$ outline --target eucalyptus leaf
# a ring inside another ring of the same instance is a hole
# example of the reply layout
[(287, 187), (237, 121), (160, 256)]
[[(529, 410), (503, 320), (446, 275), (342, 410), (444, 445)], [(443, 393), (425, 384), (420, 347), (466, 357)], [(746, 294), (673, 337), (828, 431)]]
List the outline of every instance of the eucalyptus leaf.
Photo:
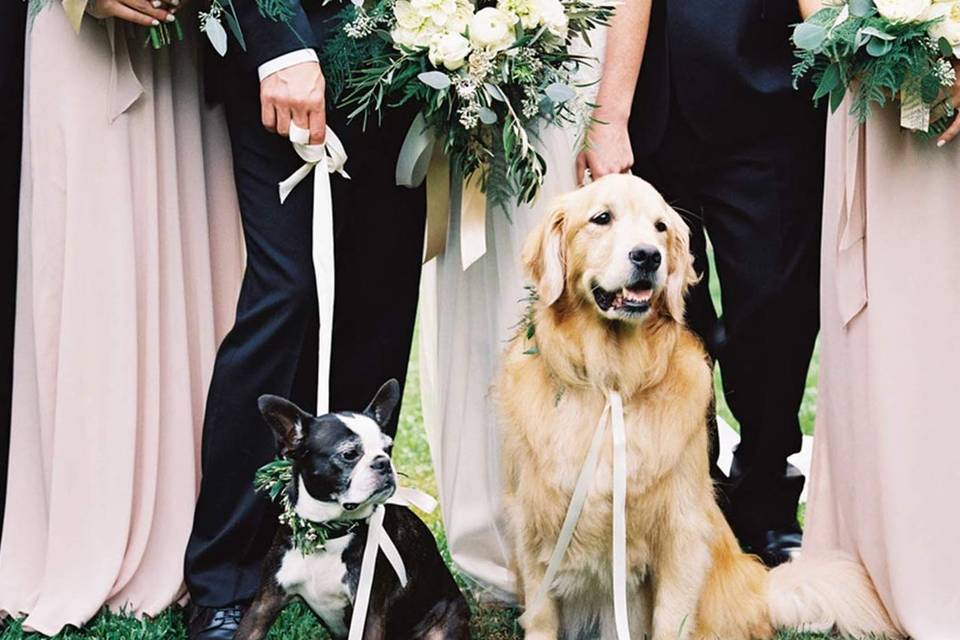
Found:
[(840, 82), (839, 66), (835, 64), (831, 64), (826, 67), (814, 94), (813, 99), (818, 100), (834, 91)]
[(555, 103), (562, 104), (576, 97), (576, 92), (572, 88), (565, 84), (559, 83), (553, 83), (546, 87), (544, 93)]
[(507, 98), (499, 87), (493, 84), (488, 82), (489, 83), (484, 83), (484, 87), (488, 95), (493, 99), (502, 102), (507, 102)]
[(873, 0), (849, 0), (848, 5), (850, 14), (856, 17), (867, 17), (871, 15), (875, 12), (875, 6)]
[(896, 36), (892, 35), (874, 27), (866, 26), (861, 31), (862, 33), (886, 41), (891, 41), (896, 39)]
[(223, 15), (226, 21), (228, 27), (234, 36), (243, 51), (246, 51), (246, 42), (241, 28), (234, 12), (233, 4), (230, 0), (226, 0), (226, 9)]
[(824, 26), (807, 22), (798, 25), (795, 29), (793, 35), (794, 44), (799, 48), (805, 50), (815, 50), (821, 46), (827, 35), (827, 30)]
[(226, 55), (228, 46), (228, 42), (227, 33), (220, 21), (211, 17), (207, 17), (203, 22), (200, 29), (205, 33), (215, 51), (222, 57)]
[(440, 71), (430, 71), (426, 72), (422, 72), (417, 76), (419, 80), (428, 86), (436, 90), (443, 90), (449, 88), (451, 84), (451, 80), (447, 74)]
[(954, 49), (950, 42), (945, 37), (941, 37), (938, 41), (938, 47), (941, 55), (946, 58), (950, 58), (954, 56)]
[(843, 101), (846, 93), (846, 89), (842, 87), (836, 87), (830, 94), (830, 106), (831, 112), (836, 113)]
[(866, 50), (868, 54), (876, 58), (879, 58), (889, 53), (892, 48), (892, 41), (873, 38), (866, 44)]
[(496, 123), (498, 119), (497, 114), (491, 109), (487, 107), (481, 107), (479, 111), (479, 118), (482, 123), (486, 125), (491, 125)]

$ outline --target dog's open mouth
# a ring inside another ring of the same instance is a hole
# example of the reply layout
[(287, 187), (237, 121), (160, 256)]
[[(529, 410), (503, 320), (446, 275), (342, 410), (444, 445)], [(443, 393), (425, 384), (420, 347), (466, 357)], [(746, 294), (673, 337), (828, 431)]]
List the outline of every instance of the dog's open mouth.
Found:
[(646, 278), (642, 278), (618, 291), (608, 291), (597, 285), (593, 286), (593, 293), (596, 304), (604, 313), (610, 310), (630, 313), (644, 313), (650, 308), (650, 303), (653, 293), (653, 282)]

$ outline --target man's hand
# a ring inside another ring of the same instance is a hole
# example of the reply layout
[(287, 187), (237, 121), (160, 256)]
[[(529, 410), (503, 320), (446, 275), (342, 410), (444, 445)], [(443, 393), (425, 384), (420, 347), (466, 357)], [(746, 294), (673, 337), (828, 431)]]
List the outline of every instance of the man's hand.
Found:
[(958, 81), (946, 91), (945, 101), (951, 105), (955, 111), (954, 120), (950, 126), (938, 139), (937, 146), (941, 147), (951, 141), (960, 133), (960, 63), (954, 63), (954, 69), (958, 76)]
[(304, 62), (275, 72), (262, 80), (260, 88), (262, 115), (262, 122), (265, 128), (282, 136), (289, 137), (290, 126), (291, 122), (310, 132), (310, 144), (318, 145), (324, 142), (326, 129), (325, 114), (325, 81), (319, 64), (315, 62)]
[(605, 117), (600, 107), (595, 115), (598, 122), (591, 127), (588, 136), (588, 149), (577, 156), (577, 182), (582, 185), (584, 181), (586, 169), (590, 169), (592, 179), (597, 179), (609, 174), (629, 173), (634, 163), (634, 158), (625, 117)]

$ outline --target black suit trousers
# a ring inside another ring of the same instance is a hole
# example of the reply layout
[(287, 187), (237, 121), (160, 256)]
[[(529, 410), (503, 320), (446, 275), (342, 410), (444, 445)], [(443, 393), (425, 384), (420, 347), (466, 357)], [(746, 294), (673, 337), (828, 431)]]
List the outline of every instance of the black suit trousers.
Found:
[(0, 161), (0, 233), (0, 528), (2, 528), (6, 491), (8, 454), (10, 434), (10, 412), (11, 402), (17, 258), (19, 196), (21, 151), (25, 24), (27, 2), (4, 2), (0, 8), (0, 97)]
[[(639, 173), (653, 183), (689, 223), (696, 269), (703, 279), (688, 293), (687, 324), (702, 337), (721, 370), (724, 395), (741, 428), (741, 443), (736, 452), (736, 465), (742, 486), (731, 494), (735, 528), (762, 530), (793, 524), (799, 495), (798, 482), (785, 479), (786, 457), (800, 450), (801, 434), (798, 416), (819, 324), (819, 252), (822, 203), (824, 116), (811, 110), (804, 119), (786, 121), (773, 133), (759, 138), (743, 135), (744, 143), (718, 146), (705, 143), (673, 110), (660, 149), (639, 164)], [(722, 314), (714, 307), (709, 290), (707, 236), (713, 247), (721, 292)]]
[[(185, 564), (187, 584), (196, 605), (216, 607), (251, 601), (260, 582), (260, 566), (275, 532), (277, 511), (266, 499), (253, 493), (253, 473), (276, 454), (272, 435), (258, 411), (257, 398), (265, 392), (290, 398), (306, 411), (316, 410), (318, 306), (312, 256), (312, 177), (300, 184), (281, 206), (276, 185), (303, 164), (287, 140), (262, 128), (257, 78), (224, 94), (248, 259), (234, 326), (219, 349), (207, 403), (203, 438), (202, 483)], [(395, 187), (394, 168), (411, 113), (389, 114), (381, 128), (372, 123), (364, 133), (359, 123), (347, 124), (343, 115), (328, 107), (328, 123), (347, 147), (349, 181), (336, 174), (331, 176), (334, 203), (336, 292), (331, 373), (331, 410), (361, 410), (388, 378), (405, 379), (415, 321), (425, 220), (424, 192)]]

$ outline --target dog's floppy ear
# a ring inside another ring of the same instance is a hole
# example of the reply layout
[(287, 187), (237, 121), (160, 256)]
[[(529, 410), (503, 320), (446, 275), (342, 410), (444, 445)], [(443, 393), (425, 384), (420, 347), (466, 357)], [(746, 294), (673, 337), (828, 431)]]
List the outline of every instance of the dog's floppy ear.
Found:
[(672, 236), (670, 243), (669, 268), (666, 290), (666, 308), (668, 315), (678, 322), (683, 323), (685, 316), (685, 296), (689, 288), (698, 281), (699, 277), (694, 268), (694, 261), (690, 249), (690, 230), (679, 214), (671, 210), (673, 220), (671, 224)]
[(305, 425), (312, 417), (288, 400), (272, 395), (263, 395), (258, 400), (258, 405), (262, 415), (272, 430), (280, 453), (285, 456), (293, 454), (302, 442), (303, 438)]
[(381, 386), (374, 398), (363, 412), (367, 416), (371, 418), (384, 428), (391, 418), (399, 403), (400, 399), (400, 387), (399, 382), (395, 379), (390, 379)]
[(523, 263), (528, 274), (535, 284), (539, 298), (548, 306), (554, 304), (561, 296), (564, 290), (566, 277), (565, 252), (563, 237), (566, 218), (565, 209), (565, 200), (561, 197), (554, 202), (550, 210), (551, 212), (531, 234), (527, 241), (523, 253)]

